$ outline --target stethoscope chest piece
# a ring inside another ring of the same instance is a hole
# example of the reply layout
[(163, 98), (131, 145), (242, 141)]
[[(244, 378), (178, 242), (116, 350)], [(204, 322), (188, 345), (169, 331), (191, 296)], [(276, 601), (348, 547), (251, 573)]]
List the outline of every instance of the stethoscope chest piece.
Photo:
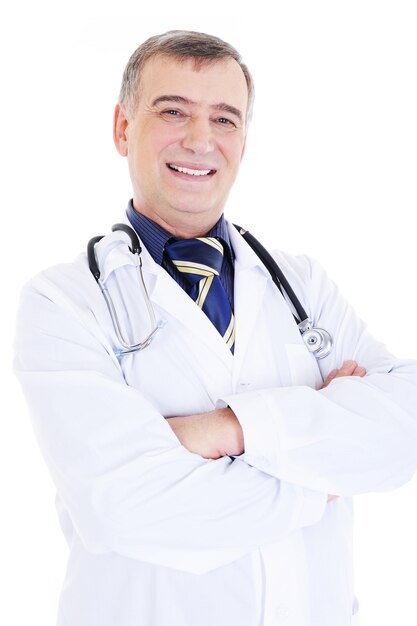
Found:
[(313, 327), (311, 322), (308, 318), (298, 325), (304, 342), (308, 350), (318, 359), (324, 358), (330, 354), (333, 344), (331, 336), (328, 331), (321, 328)]
[(284, 290), (296, 312), (293, 315), (298, 327), (299, 331), (308, 350), (318, 359), (324, 358), (330, 354), (333, 346), (333, 342), (329, 332), (321, 328), (314, 327), (304, 308), (291, 287), (279, 266), (269, 252), (246, 230), (235, 224), (235, 227), (255, 252), (267, 268), (275, 284), (283, 295)]

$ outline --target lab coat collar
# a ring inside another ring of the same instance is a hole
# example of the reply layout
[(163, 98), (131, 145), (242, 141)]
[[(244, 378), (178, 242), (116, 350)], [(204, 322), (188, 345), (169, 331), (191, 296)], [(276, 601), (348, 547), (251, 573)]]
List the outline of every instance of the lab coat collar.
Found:
[[(141, 240), (142, 251), (140, 256), (145, 284), (150, 298), (161, 321), (165, 321), (169, 324), (169, 319), (173, 317), (195, 334), (196, 346), (201, 342), (205, 346), (201, 351), (203, 355), (205, 350), (214, 350), (229, 372), (233, 364), (233, 356), (230, 350), (212, 323), (207, 317), (195, 304), (188, 295), (152, 257)], [(96, 246), (96, 254), (101, 272), (101, 279), (104, 284), (112, 273), (124, 266), (135, 266), (135, 257), (130, 252), (128, 246), (130, 242), (128, 235), (121, 231), (117, 231), (102, 239)], [(119, 223), (131, 225), (125, 214)]]
[(233, 378), (237, 379), (249, 344), (252, 339), (257, 318), (261, 309), (267, 283), (270, 275), (258, 257), (231, 223), (227, 223), (231, 245), (235, 254), (234, 275), (234, 306), (236, 337), (233, 356), (224, 341), (206, 315), (200, 310), (178, 284), (169, 276), (167, 272), (154, 261), (148, 252), (144, 249), (143, 260), (143, 267), (150, 296), (155, 304), (165, 309), (168, 314), (172, 315), (197, 334), (208, 350), (215, 351), (229, 370), (233, 369)]
[[(122, 231), (118, 230), (106, 235), (95, 245), (95, 253), (98, 266), (100, 270), (100, 281), (105, 284), (110, 274), (121, 267), (128, 265), (135, 266), (135, 258), (129, 250), (130, 240), (129, 236)], [(125, 214), (117, 223), (130, 224)]]
[[(101, 279), (104, 283), (110, 274), (115, 270), (125, 265), (135, 265), (134, 257), (131, 254), (126, 246), (130, 241), (128, 235), (121, 231), (108, 233), (95, 247), (95, 252), (101, 272)], [(268, 272), (258, 257), (230, 222), (226, 222), (228, 228), (230, 240), (233, 251), (236, 256), (235, 260), (238, 265), (238, 269), (248, 269), (258, 265), (262, 274), (269, 276)], [(152, 274), (157, 275), (159, 272), (158, 267), (160, 267), (153, 259), (141, 241), (142, 247), (142, 263), (144, 268)], [(130, 221), (124, 212), (119, 222), (131, 226)]]
[[(162, 267), (155, 262), (143, 244), (141, 256), (142, 268), (148, 292), (155, 306), (160, 308), (168, 321), (172, 315), (196, 335), (196, 340), (205, 344), (205, 349), (215, 351), (228, 370), (232, 369), (237, 377), (253, 332), (262, 303), (269, 275), (261, 261), (231, 223), (228, 223), (229, 236), (235, 256), (234, 288), (235, 296), (235, 319), (236, 335), (234, 357), (212, 323)], [(101, 279), (104, 284), (112, 272), (126, 265), (135, 266), (135, 258), (130, 252), (128, 246), (130, 242), (129, 237), (122, 230), (109, 234), (98, 243), (95, 250), (101, 273)], [(119, 223), (130, 224), (125, 213)]]
[(168, 328), (170, 316), (174, 318), (195, 335), (195, 345), (202, 344), (201, 354), (204, 355), (204, 351), (214, 351), (226, 367), (229, 372), (233, 364), (233, 356), (226, 343), (208, 317), (195, 303), (189, 296), (163, 268), (154, 262), (149, 253), (143, 254), (143, 271), (149, 295), (154, 305), (162, 310), (162, 314), (166, 319)]

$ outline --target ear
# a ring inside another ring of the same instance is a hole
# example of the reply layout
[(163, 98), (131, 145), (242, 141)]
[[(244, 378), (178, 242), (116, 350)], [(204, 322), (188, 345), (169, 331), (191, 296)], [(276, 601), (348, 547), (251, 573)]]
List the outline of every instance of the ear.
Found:
[(121, 156), (127, 156), (128, 152), (128, 145), (127, 134), (128, 120), (124, 108), (122, 104), (118, 103), (115, 108), (114, 114), (113, 125), (113, 138), (116, 148)]

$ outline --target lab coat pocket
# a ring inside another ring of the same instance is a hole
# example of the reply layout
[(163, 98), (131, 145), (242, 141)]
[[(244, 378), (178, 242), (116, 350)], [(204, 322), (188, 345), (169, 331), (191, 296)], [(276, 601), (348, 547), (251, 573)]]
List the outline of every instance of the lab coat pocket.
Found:
[(316, 359), (307, 349), (303, 343), (293, 343), (285, 345), (290, 377), (291, 377), (291, 384), (295, 386), (300, 385), (308, 386), (318, 390), (323, 382)]

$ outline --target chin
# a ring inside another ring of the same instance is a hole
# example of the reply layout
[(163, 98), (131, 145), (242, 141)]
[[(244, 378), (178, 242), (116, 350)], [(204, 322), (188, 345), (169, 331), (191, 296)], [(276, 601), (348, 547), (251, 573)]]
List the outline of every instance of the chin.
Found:
[(179, 226), (182, 222), (182, 224), (190, 224), (190, 226), (193, 224), (198, 225), (209, 224), (207, 230), (210, 229), (212, 224), (214, 225), (219, 218), (220, 214), (217, 217), (217, 214), (213, 215), (210, 211), (195, 210), (181, 207), (175, 209), (176, 220)]
[(193, 199), (188, 198), (184, 200), (179, 198), (176, 203), (171, 200), (170, 204), (173, 210), (180, 213), (187, 213), (189, 214), (206, 216), (212, 214), (217, 214), (217, 212), (220, 217), (222, 211), (215, 208), (212, 203), (206, 205), (201, 202), (201, 200), (193, 198)]

